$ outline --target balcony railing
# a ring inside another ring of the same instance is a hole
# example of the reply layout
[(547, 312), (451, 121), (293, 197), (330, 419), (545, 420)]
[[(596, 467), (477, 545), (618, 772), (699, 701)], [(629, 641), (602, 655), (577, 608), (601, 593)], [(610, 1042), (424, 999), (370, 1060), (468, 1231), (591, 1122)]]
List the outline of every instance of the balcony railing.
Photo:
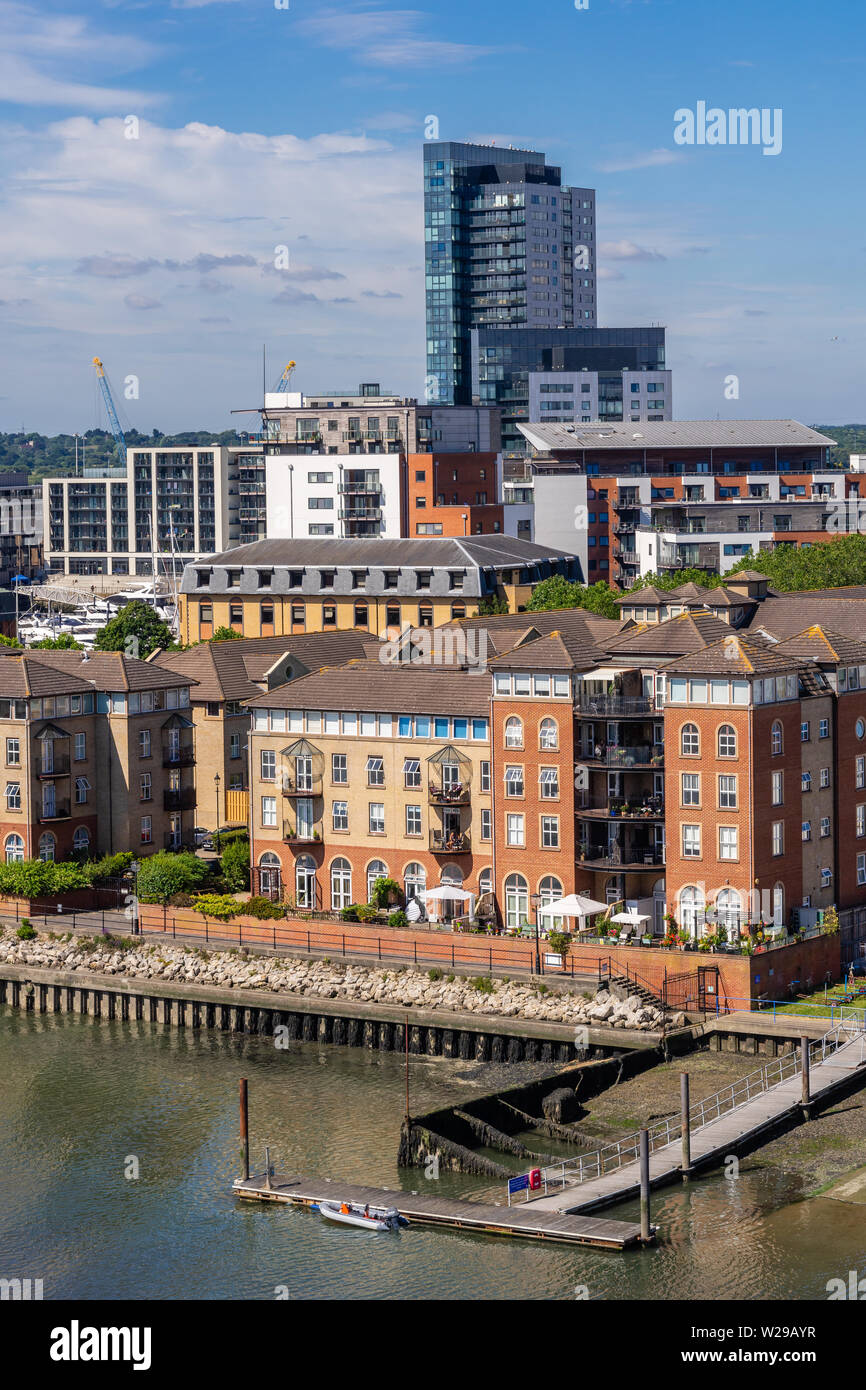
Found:
[(470, 852), (470, 835), (468, 831), (439, 830), (431, 829), (429, 839), (429, 846), (432, 853), (452, 853), (457, 854)]
[(638, 745), (634, 746), (619, 746), (599, 747), (586, 754), (583, 759), (586, 763), (618, 768), (645, 767), (660, 768), (663, 764), (663, 749), (661, 745)]
[(578, 790), (575, 794), (575, 808), (579, 815), (583, 812), (592, 814), (592, 818), (635, 821), (660, 820), (664, 819), (664, 797), (654, 794), (638, 795), (625, 799), (621, 797), (603, 797), (586, 790)]
[(40, 822), (51, 821), (70, 818), (70, 804), (68, 800), (66, 801), (56, 801), (53, 806), (47, 807), (43, 805), (41, 812), (38, 818)]
[(582, 867), (590, 869), (613, 870), (637, 870), (662, 866), (665, 862), (664, 850), (653, 846), (610, 846), (606, 848), (602, 846), (582, 845), (579, 848), (579, 861)]
[(167, 746), (163, 748), (163, 757), (162, 761), (164, 767), (181, 767), (194, 765), (195, 759), (194, 748), (190, 745), (185, 745), (180, 747)]
[(196, 803), (195, 792), (193, 788), (182, 788), (178, 789), (168, 789), (163, 792), (163, 803), (165, 811), (181, 811), (192, 810)]
[(68, 775), (70, 768), (70, 759), (68, 755), (56, 755), (51, 759), (42, 758), (38, 760), (37, 769), (37, 776), (41, 778), (48, 778)]
[(321, 774), (316, 774), (301, 779), (288, 775), (283, 776), (281, 788), (283, 795), (289, 798), (314, 798), (323, 796), (323, 778)]
[(376, 521), (381, 520), (382, 514), (382, 508), (375, 504), (374, 506), (358, 508), (339, 508), (339, 519), (343, 521)]
[(315, 827), (298, 829), (297, 824), (289, 821), (283, 821), (283, 840), (290, 844), (321, 843), (321, 831)]
[(428, 790), (430, 805), (447, 807), (458, 806), (465, 806), (470, 804), (471, 794), (469, 786), (462, 783), (450, 785), (443, 785), (430, 782)]
[[(352, 496), (363, 495), (369, 495), (377, 497), (381, 496), (381, 483), (377, 480), (363, 481), (351, 480), (340, 482), (338, 490), (340, 494)], [(354, 439), (359, 440), (361, 436), (353, 436)]]
[(627, 716), (646, 715), (653, 712), (653, 701), (647, 697), (628, 697), (601, 695), (593, 695), (580, 690), (577, 699), (577, 706), (581, 715), (614, 716), (618, 717)]

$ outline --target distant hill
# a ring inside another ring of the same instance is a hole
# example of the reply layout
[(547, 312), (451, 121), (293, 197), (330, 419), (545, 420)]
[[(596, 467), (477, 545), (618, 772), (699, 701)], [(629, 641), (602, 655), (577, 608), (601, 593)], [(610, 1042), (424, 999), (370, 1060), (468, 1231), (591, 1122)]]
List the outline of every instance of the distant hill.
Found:
[(849, 453), (866, 453), (866, 424), (849, 424), (847, 425), (814, 425), (810, 427), (836, 440), (836, 446), (830, 452), (831, 463), (838, 467), (847, 467)]
[[(47, 476), (73, 473), (75, 463), (75, 436), (67, 434), (45, 436), (32, 432), (0, 435), (0, 471), (25, 468), (35, 483)], [(155, 429), (149, 436), (132, 430), (125, 433), (126, 443), (132, 447), (171, 447), (217, 445), (236, 445), (242, 442), (237, 433), (231, 430), (215, 433), (204, 431), (190, 431), (167, 437)], [(118, 463), (117, 449), (111, 434), (104, 430), (95, 429), (78, 438), (78, 464), (84, 459), (88, 467)]]

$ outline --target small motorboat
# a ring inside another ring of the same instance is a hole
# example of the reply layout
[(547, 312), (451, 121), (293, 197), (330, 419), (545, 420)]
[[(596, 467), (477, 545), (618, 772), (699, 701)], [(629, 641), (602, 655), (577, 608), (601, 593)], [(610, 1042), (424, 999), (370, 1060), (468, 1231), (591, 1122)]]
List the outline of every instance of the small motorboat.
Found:
[(327, 1220), (368, 1230), (383, 1231), (397, 1229), (400, 1224), (405, 1224), (396, 1208), (361, 1207), (345, 1202), (340, 1203), (322, 1202), (317, 1205), (320, 1215)]

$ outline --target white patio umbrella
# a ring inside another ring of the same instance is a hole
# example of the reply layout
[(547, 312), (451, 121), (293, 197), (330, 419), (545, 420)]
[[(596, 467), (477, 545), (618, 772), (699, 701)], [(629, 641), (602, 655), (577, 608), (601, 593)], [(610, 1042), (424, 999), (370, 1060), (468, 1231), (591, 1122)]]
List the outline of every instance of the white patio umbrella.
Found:
[(644, 922), (650, 920), (649, 915), (640, 913), (633, 909), (629, 909), (623, 912), (615, 914), (611, 917), (612, 922), (622, 924), (636, 929)]
[(470, 918), (474, 917), (475, 903), (475, 894), (452, 884), (445, 883), (426, 890), (418, 895), (424, 902), (430, 906), (432, 917), (438, 920), (440, 905), (446, 901), (468, 903), (468, 914)]
[(562, 916), (569, 917), (583, 917), (605, 911), (608, 905), (578, 894), (573, 894), (566, 896), (559, 900), (539, 906), (538, 911), (540, 915)]

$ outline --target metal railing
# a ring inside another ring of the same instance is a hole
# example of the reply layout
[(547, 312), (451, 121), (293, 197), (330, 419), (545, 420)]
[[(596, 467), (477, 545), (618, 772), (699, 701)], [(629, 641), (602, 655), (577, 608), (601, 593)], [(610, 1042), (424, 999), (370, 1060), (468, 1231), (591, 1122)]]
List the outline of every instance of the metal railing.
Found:
[[(748, 1104), (758, 1096), (773, 1090), (800, 1074), (803, 1068), (800, 1050), (786, 1053), (689, 1108), (689, 1125), (691, 1133)], [(602, 1176), (639, 1159), (641, 1130), (594, 1152), (541, 1168), (544, 1184), (577, 1185)], [(819, 1065), (840, 1048), (859, 1037), (861, 1041), (861, 1061), (866, 1047), (866, 1036), (849, 1024), (841, 1024), (809, 1045), (810, 1063)], [(683, 1126), (681, 1117), (672, 1117), (659, 1122), (647, 1131), (650, 1154), (682, 1139)]]
[(577, 698), (577, 709), (582, 716), (611, 716), (651, 714), (654, 710), (654, 702), (646, 697), (625, 697), (613, 695), (593, 695), (579, 691)]

